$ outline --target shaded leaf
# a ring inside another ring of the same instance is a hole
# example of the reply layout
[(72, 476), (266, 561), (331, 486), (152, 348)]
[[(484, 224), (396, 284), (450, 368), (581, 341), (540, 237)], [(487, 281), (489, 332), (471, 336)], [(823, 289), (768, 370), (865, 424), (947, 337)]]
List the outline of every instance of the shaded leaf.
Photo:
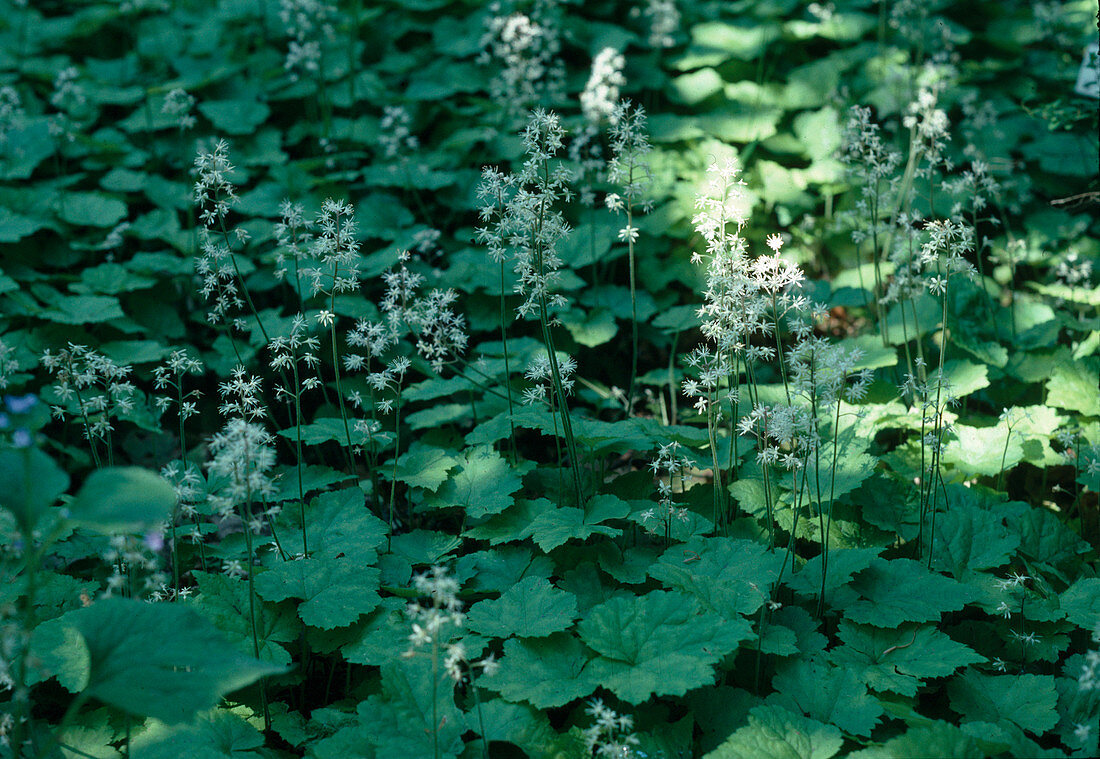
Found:
[(527, 577), (505, 591), (498, 600), (487, 599), (474, 604), (468, 611), (467, 624), (472, 631), (490, 636), (504, 638), (514, 635), (524, 638), (541, 637), (564, 630), (570, 626), (577, 615), (577, 604), (574, 596), (551, 585), (546, 579), (539, 577)]

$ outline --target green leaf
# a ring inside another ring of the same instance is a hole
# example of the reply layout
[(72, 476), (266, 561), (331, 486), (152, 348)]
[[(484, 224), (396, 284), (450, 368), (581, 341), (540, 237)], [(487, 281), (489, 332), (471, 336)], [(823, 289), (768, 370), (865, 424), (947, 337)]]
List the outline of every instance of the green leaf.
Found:
[(307, 624), (324, 630), (350, 625), (362, 615), (372, 611), (381, 600), (377, 592), (379, 585), (379, 570), (366, 564), (355, 554), (356, 558), (330, 556), (318, 558), (313, 557), (280, 562), (255, 578), (256, 591), (264, 600), (280, 602), (292, 597), (304, 600), (298, 608), (299, 617)]
[(877, 691), (892, 691), (907, 696), (915, 696), (923, 680), (947, 676), (960, 667), (984, 662), (985, 658), (966, 646), (955, 641), (931, 625), (904, 625), (895, 629), (888, 629), (856, 624), (842, 618), (839, 624), (838, 635), (845, 645), (831, 649), (829, 660), (840, 668), (851, 672), (868, 686)]
[(490, 545), (496, 545), (507, 542), (523, 540), (531, 536), (531, 526), (537, 517), (544, 513), (554, 511), (557, 507), (550, 501), (544, 498), (533, 500), (520, 500), (499, 515), (495, 515), (482, 524), (468, 528), (464, 534), (469, 538), (489, 541)]
[[(242, 653), (251, 654), (253, 650), (252, 626), (249, 616), (249, 590), (247, 582), (220, 574), (191, 571), (200, 591), (191, 605), (224, 634)], [(257, 628), (260, 660), (283, 666), (291, 664), (291, 656), (288, 650), (279, 644), (295, 642), (300, 636), (301, 626), (292, 612), (285, 605), (261, 604), (256, 607)]]
[(479, 710), (480, 718), (472, 723), (472, 728), (480, 733), (482, 722), (486, 728), (482, 738), (490, 742), (505, 742), (520, 747), (528, 757), (552, 756), (551, 747), (557, 735), (551, 726), (549, 719), (545, 713), (525, 704), (509, 703), (502, 699), (495, 699), (481, 703)]
[(177, 759), (183, 755), (191, 759), (216, 759), (220, 757), (251, 757), (258, 756), (251, 750), (261, 748), (264, 743), (264, 735), (242, 716), (219, 709), (199, 715), (194, 724), (171, 726), (160, 723), (149, 724), (132, 740), (131, 749), (134, 755), (151, 759)]
[(684, 545), (668, 549), (649, 570), (649, 574), (667, 587), (690, 594), (700, 601), (704, 609), (715, 611), (730, 620), (756, 612), (766, 601), (765, 592), (777, 578), (782, 556), (770, 552), (763, 544), (754, 541), (723, 538), (697, 538)]
[(198, 109), (213, 125), (216, 130), (225, 134), (236, 135), (250, 134), (267, 119), (270, 113), (269, 106), (251, 99), (239, 99), (237, 100), (204, 100), (199, 102)]
[(1002, 566), (1016, 550), (1020, 543), (1019, 534), (1010, 531), (1004, 523), (1004, 516), (997, 513), (996, 508), (988, 509), (980, 507), (972, 496), (969, 488), (956, 486), (949, 489), (950, 509), (937, 517), (933, 553), (933, 567), (948, 572), (960, 581), (968, 573)]
[[(826, 603), (835, 607), (833, 596), (852, 579), (855, 574), (864, 570), (874, 561), (882, 549), (878, 548), (841, 548), (828, 551), (825, 588)], [(787, 585), (805, 597), (816, 597), (821, 591), (822, 583), (823, 557), (819, 554), (806, 561), (799, 570), (785, 581)]]
[(1061, 361), (1055, 367), (1046, 385), (1048, 391), (1047, 402), (1052, 405), (1081, 413), (1087, 416), (1100, 416), (1100, 392), (1097, 392), (1097, 360), (1086, 360), (1079, 361)]
[(790, 711), (780, 706), (769, 704), (755, 707), (750, 712), (747, 725), (740, 728), (727, 738), (719, 747), (705, 755), (704, 759), (828, 759), (837, 754), (843, 743), (843, 736), (835, 726), (822, 723)]
[(193, 610), (181, 604), (151, 604), (131, 599), (108, 598), (44, 624), (75, 629), (82, 638), (83, 646), (72, 645), (51, 652), (50, 661), (62, 671), (77, 666), (82, 667), (81, 690), (105, 703), (135, 715), (152, 717), (173, 725), (191, 720), (199, 713), (213, 707), (223, 695), (248, 685), (263, 676), (285, 672), (283, 667), (264, 663), (241, 654)]
[(177, 499), (175, 489), (160, 475), (138, 467), (115, 467), (96, 470), (89, 476), (69, 506), (69, 519), (78, 524), (102, 532), (134, 532), (159, 525), (169, 517), (175, 507)]
[(605, 344), (612, 340), (618, 332), (618, 326), (614, 315), (608, 310), (604, 308), (595, 308), (585, 312), (575, 310), (563, 313), (558, 317), (576, 342), (581, 345), (590, 348)]
[(1057, 710), (1058, 697), (1054, 677), (1042, 675), (986, 675), (969, 668), (962, 675), (951, 680), (948, 684), (947, 691), (952, 709), (961, 714), (969, 721), (1000, 723), (1005, 720), (1036, 735), (1041, 735), (1055, 726), (1059, 718)]
[(859, 574), (850, 586), (864, 597), (848, 606), (844, 615), (851, 621), (889, 628), (896, 627), (904, 622), (921, 622), (938, 620), (943, 611), (957, 611), (976, 597), (974, 591), (950, 578), (930, 572), (914, 561), (907, 559), (884, 560), (879, 558)]
[(574, 700), (591, 694), (598, 685), (585, 669), (591, 655), (576, 637), (564, 632), (553, 634), (545, 638), (525, 639), (510, 638), (503, 643), (503, 654), (498, 671), (490, 677), (479, 678), (478, 685), (500, 693), (506, 699), (513, 702), (527, 702), (539, 709), (547, 709), (564, 705)]
[(45, 511), (56, 502), (59, 496), (68, 488), (70, 480), (68, 474), (56, 464), (50, 456), (35, 447), (13, 448), (3, 446), (0, 450), (0, 505), (10, 511), (25, 531), (31, 530)]
[(449, 470), (461, 463), (450, 452), (414, 441), (408, 451), (397, 458), (396, 479), (412, 487), (421, 487), (434, 493), (447, 478)]
[[(307, 536), (310, 555), (336, 556), (341, 555), (358, 556), (364, 560), (374, 559), (364, 555), (385, 543), (388, 532), (388, 525), (366, 509), (364, 493), (356, 486), (340, 490), (322, 493), (311, 501), (306, 511)], [(281, 520), (299, 535), (287, 535), (287, 539), (293, 546), (295, 541), (300, 545), (300, 533), (301, 527), (297, 508), (283, 509)]]
[[(17, 213), (5, 207), (0, 207), (0, 243), (14, 243), (24, 238), (32, 235), (39, 230), (48, 226), (46, 220), (40, 218), (27, 216)], [(4, 162), (0, 161), (0, 166)]]
[[(433, 676), (433, 664), (428, 657), (414, 657), (393, 662), (382, 667), (382, 697), (374, 696), (360, 703), (357, 710), (360, 722), (367, 730), (368, 739), (383, 757), (456, 757), (462, 748), (461, 734), (466, 730), (465, 719), (454, 703), (454, 682), (448, 677)], [(434, 750), (438, 741), (438, 751)]]
[(1000, 755), (1008, 746), (980, 740), (968, 735), (955, 725), (940, 721), (929, 724), (911, 728), (902, 735), (889, 739), (883, 744), (849, 754), (849, 759), (927, 759), (931, 757), (950, 757), (954, 759), (980, 759)]
[(669, 96), (672, 101), (684, 105), (695, 105), (720, 92), (724, 86), (724, 82), (718, 73), (712, 68), (704, 68), (697, 71), (677, 77), (670, 82), (670, 91)]
[(128, 214), (127, 204), (120, 200), (100, 192), (71, 192), (61, 196), (59, 212), (60, 219), (77, 226), (89, 226), (103, 228), (113, 227)]
[(427, 500), (434, 507), (457, 506), (463, 508), (468, 518), (475, 519), (506, 511), (515, 502), (511, 494), (522, 488), (522, 479), (499, 453), (487, 446), (478, 446), (465, 452), (458, 471), (439, 488), (434, 497)]
[(467, 623), (472, 631), (493, 637), (506, 638), (512, 635), (523, 638), (542, 637), (567, 629), (577, 617), (577, 602), (574, 596), (551, 585), (546, 579), (539, 577), (526, 577), (518, 583), (509, 588), (496, 600), (489, 599), (478, 602), (469, 609)]
[(1100, 578), (1090, 577), (1079, 579), (1059, 596), (1059, 606), (1064, 611), (1071, 622), (1081, 628), (1091, 631), (1095, 630), (1100, 624)]
[[(338, 418), (320, 418), (311, 423), (301, 425), (301, 435), (303, 444), (309, 446), (319, 445), (328, 442), (336, 442), (342, 445), (346, 446), (347, 437), (342, 420)], [(278, 431), (278, 435), (293, 441), (297, 440), (298, 432), (296, 426)], [(352, 429), (352, 441), (357, 442), (356, 433)]]
[(990, 427), (972, 427), (959, 424), (954, 426), (955, 436), (948, 440), (944, 448), (943, 461), (950, 464), (960, 471), (970, 475), (996, 476), (1003, 470), (1008, 471), (1024, 458), (1021, 435), (1010, 433), (1007, 425), (1001, 424)]
[(41, 317), (60, 324), (76, 325), (105, 322), (126, 317), (118, 299), (111, 296), (77, 295), (57, 297), (48, 302), (49, 308), (41, 313)]
[(772, 683), (779, 693), (768, 698), (770, 702), (774, 702), (796, 711), (800, 711), (827, 724), (835, 725), (845, 732), (868, 737), (883, 712), (881, 704), (867, 693), (866, 685), (858, 679), (855, 673), (846, 669), (830, 666), (825, 660), (800, 658), (782, 663)]
[(621, 534), (622, 530), (600, 525), (601, 522), (611, 519), (623, 519), (630, 514), (630, 505), (612, 495), (599, 495), (590, 499), (587, 510), (573, 507), (560, 507), (540, 513), (530, 524), (530, 531), (534, 541), (547, 553), (571, 540), (584, 540), (596, 533), (613, 537)]
[(657, 591), (642, 596), (616, 597), (593, 608), (578, 626), (581, 640), (602, 655), (588, 665), (591, 676), (622, 699), (638, 704), (653, 695), (682, 695), (692, 688), (713, 682), (713, 665), (752, 635), (751, 625), (746, 620), (728, 620), (713, 612), (703, 611), (695, 599), (680, 593)]

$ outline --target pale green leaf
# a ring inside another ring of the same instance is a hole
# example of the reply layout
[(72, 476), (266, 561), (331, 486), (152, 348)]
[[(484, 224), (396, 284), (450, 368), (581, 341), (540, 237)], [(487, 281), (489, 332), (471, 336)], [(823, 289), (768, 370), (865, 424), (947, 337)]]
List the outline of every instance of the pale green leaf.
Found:
[(705, 755), (704, 759), (828, 759), (837, 754), (843, 743), (843, 736), (835, 726), (822, 723), (777, 705), (768, 704), (755, 707), (750, 712), (747, 725), (734, 732), (719, 747)]

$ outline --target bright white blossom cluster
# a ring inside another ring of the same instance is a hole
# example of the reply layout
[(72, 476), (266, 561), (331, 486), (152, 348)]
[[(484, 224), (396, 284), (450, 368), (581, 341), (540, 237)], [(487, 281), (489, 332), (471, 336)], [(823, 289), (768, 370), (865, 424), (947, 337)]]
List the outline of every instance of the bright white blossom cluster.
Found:
[[(523, 402), (528, 405), (537, 404), (552, 404), (555, 397), (553, 389), (553, 368), (548, 355), (544, 352), (535, 355), (531, 360), (525, 370), (525, 377), (535, 384), (524, 391)], [(558, 357), (557, 361), (562, 387), (566, 394), (571, 394), (575, 382), (574, 375), (578, 366), (575, 357), (568, 355), (563, 355)]]
[(460, 635), (466, 619), (462, 602), (458, 599), (459, 583), (442, 566), (433, 566), (428, 572), (415, 575), (412, 582), (415, 592), (429, 602), (411, 602), (406, 607), (406, 615), (411, 624), (412, 630), (408, 637), (409, 647), (403, 654), (407, 659), (422, 653), (435, 657), (440, 650), (444, 656), (442, 664), (444, 670), (456, 684), (464, 679), (466, 672), (478, 667), (485, 676), (492, 676), (500, 666), (491, 653), (479, 662), (469, 662), (466, 648), (462, 640), (454, 640)]
[(223, 140), (219, 140), (212, 151), (200, 150), (196, 156), (193, 173), (197, 176), (192, 195), (202, 223), (199, 233), (202, 255), (196, 263), (195, 270), (203, 279), (202, 293), (208, 300), (212, 300), (212, 309), (208, 314), (208, 320), (213, 324), (231, 321), (235, 327), (243, 329), (243, 319), (230, 316), (245, 304), (240, 296), (231, 246), (233, 239), (242, 244), (250, 238), (243, 227), (236, 228), (231, 235), (228, 228), (227, 219), (230, 209), (238, 200), (235, 186), (229, 177), (235, 167), (229, 162), (229, 145)]
[(498, 70), (490, 85), (490, 93), (494, 100), (514, 113), (520, 113), (547, 98), (555, 96), (561, 91), (564, 78), (564, 66), (558, 58), (561, 46), (560, 35), (561, 11), (558, 0), (534, 0), (530, 2), (492, 2), (480, 44), (482, 51), (479, 60), (484, 64), (493, 64)]
[[(234, 371), (232, 381), (219, 384), (219, 392), (222, 397), (221, 414), (229, 417), (222, 430), (211, 437), (208, 443), (211, 459), (207, 464), (212, 491), (208, 499), (215, 512), (224, 519), (229, 517), (235, 509), (240, 509), (245, 528), (254, 534), (259, 533), (262, 528), (264, 518), (273, 516), (279, 509), (275, 506), (268, 507), (261, 513), (252, 513), (252, 505), (257, 499), (265, 502), (275, 489), (269, 474), (276, 462), (273, 437), (256, 421), (265, 415), (259, 396), (261, 388), (259, 378), (247, 375), (243, 367), (238, 366)], [(226, 567), (229, 574), (243, 574), (243, 569), (234, 565)]]
[(654, 48), (670, 48), (676, 45), (675, 35), (679, 31), (681, 23), (681, 15), (675, 0), (646, 0), (644, 9), (639, 10), (649, 27), (647, 32), (649, 45)]
[(549, 310), (566, 305), (565, 297), (553, 290), (561, 277), (559, 270), (563, 263), (555, 248), (571, 230), (561, 211), (554, 208), (560, 202), (567, 202), (572, 196), (572, 173), (560, 163), (551, 167), (551, 162), (562, 148), (565, 133), (556, 114), (539, 109), (533, 112), (523, 135), (526, 158), (520, 174), (507, 175), (491, 168), (484, 168), (477, 195), (483, 202), (480, 213), (482, 225), (478, 230), (478, 240), (488, 246), (490, 254), (496, 262), (506, 260), (511, 250), (518, 279), (514, 289), (525, 298), (516, 313), (521, 317), (535, 314), (549, 318)]
[(341, 201), (326, 199), (316, 221), (320, 232), (309, 241), (308, 254), (319, 266), (309, 269), (307, 273), (311, 282), (311, 294), (329, 297), (339, 293), (356, 292), (359, 288), (360, 243), (357, 238), (357, 226), (354, 207)]
[(76, 416), (83, 425), (86, 439), (107, 441), (114, 429), (113, 420), (131, 413), (134, 408), (134, 385), (127, 379), (132, 371), (130, 366), (120, 366), (105, 356), (84, 346), (69, 343), (67, 347), (56, 352), (44, 351), (40, 362), (55, 378), (52, 390), (61, 403), (52, 407), (53, 417), (62, 420), (69, 416)]
[(334, 33), (332, 20), (336, 13), (336, 6), (317, 0), (280, 0), (280, 8), (279, 15), (289, 40), (287, 53), (284, 65), (292, 80), (296, 80), (302, 75), (313, 75), (319, 73), (322, 57), (322, 45), (326, 39), (331, 39)]
[(599, 52), (593, 61), (589, 78), (580, 96), (581, 112), (590, 123), (598, 123), (605, 120), (615, 124), (616, 111), (620, 95), (620, 88), (627, 83), (623, 71), (626, 58), (614, 47), (606, 47)]
[(583, 734), (587, 755), (603, 759), (630, 759), (636, 755), (635, 750), (641, 741), (632, 733), (634, 727), (633, 718), (626, 714), (621, 715), (605, 705), (601, 699), (592, 699), (584, 711), (594, 720), (594, 724), (584, 730)]

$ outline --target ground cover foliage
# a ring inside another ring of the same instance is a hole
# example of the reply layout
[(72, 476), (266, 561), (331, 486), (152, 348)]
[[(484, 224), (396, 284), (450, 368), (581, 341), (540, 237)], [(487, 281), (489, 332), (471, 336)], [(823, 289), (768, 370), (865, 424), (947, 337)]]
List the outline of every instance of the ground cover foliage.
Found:
[(7, 2), (0, 17), (0, 638), (0, 753), (21, 757), (712, 757), (1094, 756), (1100, 727), (1100, 578), (1097, 573), (1100, 412), (1097, 107), (1081, 52), (1096, 41), (1095, 4), (1080, 2), (702, 2), (183, 0)]

